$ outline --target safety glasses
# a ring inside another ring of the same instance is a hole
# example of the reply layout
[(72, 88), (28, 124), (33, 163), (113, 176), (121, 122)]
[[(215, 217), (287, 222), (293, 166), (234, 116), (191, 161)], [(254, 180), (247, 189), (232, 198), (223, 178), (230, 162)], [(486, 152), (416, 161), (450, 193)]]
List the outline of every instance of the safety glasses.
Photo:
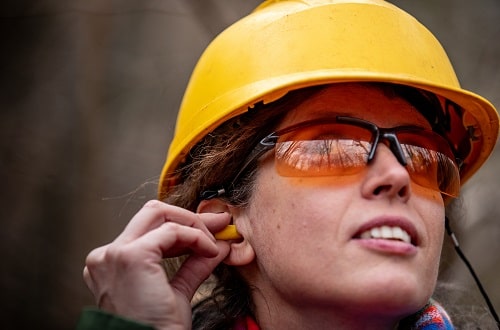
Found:
[(374, 159), (377, 146), (381, 142), (388, 146), (401, 165), (405, 166), (413, 182), (423, 187), (432, 189), (448, 196), (457, 197), (460, 189), (460, 177), (457, 161), (447, 141), (440, 135), (430, 130), (415, 126), (401, 126), (390, 128), (381, 128), (368, 121), (356, 118), (344, 116), (338, 116), (334, 118), (312, 120), (300, 123), (269, 134), (257, 145), (233, 181), (233, 186), (251, 164), (261, 157), (264, 153), (274, 148), (275, 165), (278, 174), (287, 177), (301, 177), (342, 176), (355, 174), (361, 171)]

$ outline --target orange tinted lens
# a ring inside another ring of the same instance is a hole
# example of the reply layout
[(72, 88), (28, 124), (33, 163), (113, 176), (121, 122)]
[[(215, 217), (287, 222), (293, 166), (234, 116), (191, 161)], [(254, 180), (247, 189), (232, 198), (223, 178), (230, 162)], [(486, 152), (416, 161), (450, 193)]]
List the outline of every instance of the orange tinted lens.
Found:
[(371, 147), (371, 133), (366, 129), (350, 125), (337, 124), (309, 126), (280, 137), (275, 148), (275, 161), (278, 173), (283, 176), (334, 176), (354, 174), (366, 166), (367, 156)]
[[(292, 177), (325, 176), (336, 176), (356, 174), (367, 165), (367, 157), (372, 147), (372, 133), (367, 129), (353, 125), (336, 123), (310, 126), (294, 130), (286, 134), (281, 135), (275, 147), (275, 162), (279, 175)], [(458, 196), (460, 185), (459, 171), (448, 143), (439, 135), (431, 131), (413, 130), (400, 130), (396, 134), (403, 150), (404, 156), (407, 161), (407, 169), (413, 181), (421, 186), (439, 191), (444, 194), (454, 197)]]
[(454, 197), (458, 196), (460, 188), (460, 177), (458, 168), (455, 162), (450, 148), (445, 140), (440, 136), (434, 133), (430, 135), (426, 134), (424, 135), (413, 133), (398, 133), (398, 138), (401, 145), (407, 161), (407, 169), (413, 181), (418, 184), (424, 187), (434, 189), (444, 194)]

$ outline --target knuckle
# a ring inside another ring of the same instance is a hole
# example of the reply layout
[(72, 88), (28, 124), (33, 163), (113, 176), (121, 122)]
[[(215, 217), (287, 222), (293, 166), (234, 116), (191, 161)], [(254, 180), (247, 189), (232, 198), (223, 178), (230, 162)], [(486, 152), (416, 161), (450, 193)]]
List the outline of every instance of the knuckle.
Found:
[(87, 266), (85, 266), (82, 273), (82, 276), (85, 282), (88, 283), (91, 279), (89, 270)]
[(144, 252), (138, 247), (133, 244), (110, 244), (104, 249), (100, 251), (97, 249), (91, 252), (86, 259), (86, 265), (84, 269), (84, 278), (92, 278), (93, 274), (100, 274), (107, 273), (113, 270), (122, 270), (141, 263), (144, 261)]
[(127, 248), (127, 245), (112, 245), (107, 249), (105, 254), (104, 255), (104, 259), (106, 263), (111, 264), (121, 264), (126, 263), (132, 258), (132, 254), (129, 248)]
[(173, 222), (166, 222), (162, 224), (162, 228), (166, 231), (171, 232), (177, 232), (180, 228), (181, 225), (177, 223)]
[(135, 244), (127, 244), (123, 245), (111, 246), (106, 252), (104, 256), (104, 261), (107, 265), (112, 267), (116, 269), (128, 269), (132, 266), (135, 266), (144, 263), (145, 257), (148, 253), (139, 246)]
[(162, 202), (158, 200), (153, 200), (155, 199), (147, 201), (144, 205), (144, 208), (148, 208), (157, 209), (163, 207), (165, 204)]
[(172, 237), (177, 237), (179, 236), (181, 231), (182, 231), (182, 225), (179, 224), (174, 222), (166, 222), (162, 224), (161, 229), (164, 233)]
[(143, 209), (144, 210), (150, 214), (153, 218), (161, 218), (165, 219), (166, 217), (166, 213), (168, 212), (167, 208), (168, 206), (169, 205), (157, 200), (150, 200), (144, 204)]
[(195, 213), (195, 222), (201, 224), (205, 223), (204, 222), (201, 214), (199, 213)]
[(84, 282), (91, 291), (93, 291), (93, 280), (92, 276), (88, 267), (86, 266), (83, 271), (83, 278)]
[(100, 247), (93, 250), (87, 255), (85, 263), (89, 271), (96, 268), (97, 267), (102, 263), (102, 258), (105, 247)]
[(189, 228), (190, 231), (198, 233), (203, 233), (200, 229), (193, 226), (188, 226), (174, 222), (165, 222), (162, 226), (162, 230), (163, 230), (167, 233), (176, 237), (177, 237), (186, 233), (186, 228)]

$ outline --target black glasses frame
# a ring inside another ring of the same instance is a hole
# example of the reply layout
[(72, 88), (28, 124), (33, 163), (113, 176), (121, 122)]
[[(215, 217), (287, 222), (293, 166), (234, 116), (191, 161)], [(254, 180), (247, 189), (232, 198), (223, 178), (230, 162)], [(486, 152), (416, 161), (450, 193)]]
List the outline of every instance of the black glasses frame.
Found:
[[(427, 131), (423, 127), (411, 125), (405, 125), (388, 128), (381, 128), (369, 121), (358, 118), (347, 116), (336, 116), (332, 118), (321, 118), (307, 121), (273, 132), (262, 139), (256, 146), (249, 155), (239, 171), (234, 177), (229, 186), (223, 189), (202, 191), (201, 199), (209, 199), (221, 196), (234, 188), (236, 183), (240, 180), (244, 173), (263, 155), (268, 151), (274, 148), (280, 136), (305, 127), (333, 123), (342, 123), (365, 128), (372, 133), (371, 149), (368, 154), (367, 165), (374, 159), (378, 144), (382, 141), (386, 142), (391, 151), (402, 166), (406, 166), (407, 164), (402, 147), (397, 137), (397, 133), (401, 131), (411, 131), (418, 132)], [(457, 157), (452, 157), (460, 170), (461, 162)], [(453, 153), (452, 148), (449, 149)]]
[[(368, 121), (362, 119), (346, 116), (337, 116), (334, 118), (320, 119), (304, 122), (272, 133), (263, 138), (252, 151), (244, 164), (234, 178), (228, 188), (232, 190), (234, 186), (248, 168), (264, 154), (275, 147), (280, 135), (302, 128), (319, 124), (332, 123), (346, 123), (366, 128), (372, 132), (373, 139), (372, 146), (367, 159), (367, 164), (373, 160), (378, 145), (380, 141), (386, 141), (389, 145), (390, 149), (398, 160), (401, 165), (406, 166), (406, 159), (396, 134), (399, 131), (422, 131), (426, 129), (416, 126), (399, 126), (391, 128), (380, 128), (376, 125)], [(500, 319), (493, 305), (469, 261), (460, 249), (458, 241), (450, 226), (450, 221), (446, 216), (445, 221), (445, 228), (447, 233), (452, 240), (455, 249), (460, 258), (466, 265), (480, 291), (497, 326), (500, 330)], [(202, 193), (201, 199), (209, 199), (219, 197), (227, 193), (225, 188), (221, 188), (217, 190), (207, 190)], [(455, 162), (460, 170), (463, 164), (462, 160), (454, 155)], [(450, 150), (455, 155), (454, 150), (450, 145)]]

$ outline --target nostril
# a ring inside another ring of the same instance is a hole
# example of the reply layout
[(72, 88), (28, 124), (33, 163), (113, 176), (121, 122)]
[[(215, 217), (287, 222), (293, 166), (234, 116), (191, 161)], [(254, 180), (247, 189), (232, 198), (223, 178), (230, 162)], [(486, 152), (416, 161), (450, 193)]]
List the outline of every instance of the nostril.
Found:
[(390, 185), (380, 185), (382, 186), (378, 186), (373, 192), (374, 195), (378, 195), (384, 191), (388, 191), (392, 188), (391, 187)]
[[(380, 185), (375, 188), (373, 192), (373, 195), (377, 196), (385, 192), (389, 192), (396, 187), (389, 185)], [(407, 195), (408, 193), (408, 187), (406, 186), (404, 186), (396, 192), (399, 197), (403, 197)]]
[(399, 196), (402, 197), (406, 196), (408, 193), (408, 188), (409, 187), (405, 186), (401, 188), (398, 193)]

